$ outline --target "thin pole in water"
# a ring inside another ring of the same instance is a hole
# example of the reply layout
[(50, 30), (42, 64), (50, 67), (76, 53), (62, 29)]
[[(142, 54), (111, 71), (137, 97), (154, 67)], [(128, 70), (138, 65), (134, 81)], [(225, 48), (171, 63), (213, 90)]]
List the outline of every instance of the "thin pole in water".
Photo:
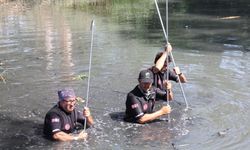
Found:
[[(167, 33), (165, 30), (163, 22), (161, 16), (158, 5), (157, 0), (155, 0), (155, 3), (157, 10), (159, 16), (163, 31), (167, 44), (168, 47), (168, 21), (167, 23), (168, 19), (168, 9), (167, 9), (168, 7), (167, 2), (168, 4), (167, 0), (166, 1), (166, 27)], [(169, 65), (167, 64), (167, 82), (169, 79)], [(169, 103), (169, 93), (167, 90), (167, 105), (171, 105)], [(170, 114), (168, 114), (168, 122), (172, 121), (171, 120), (170, 118)], [(169, 55), (167, 52), (167, 63), (168, 63), (168, 55)]]
[(169, 35), (168, 30), (168, 0), (166, 0), (166, 42), (168, 43), (169, 42), (168, 37), (168, 33)]
[[(166, 0), (166, 38), (167, 36), (166, 40), (167, 44), (167, 49), (168, 47), (168, 0)], [(169, 65), (169, 61), (168, 57), (169, 53), (167, 50), (167, 83), (169, 80), (169, 69), (170, 69)], [(167, 89), (167, 105), (170, 105), (169, 100), (169, 96), (170, 94)], [(171, 122), (170, 114), (168, 114), (168, 122)]]
[[(92, 57), (93, 43), (94, 26), (94, 20), (92, 20), (91, 25), (91, 29), (90, 27), (91, 33), (91, 45), (89, 57), (89, 68), (88, 77), (87, 92), (86, 103), (85, 107), (88, 107), (89, 95), (90, 84), (91, 72), (91, 67)], [(86, 126), (87, 121), (85, 117), (84, 128), (84, 132), (86, 128)]]
[[(161, 24), (162, 28), (166, 41), (167, 43), (168, 41), (168, 35), (166, 33), (163, 22), (161, 16), (159, 9), (159, 7), (157, 1), (158, 0), (154, 0), (158, 14)], [(185, 95), (184, 90), (181, 83), (179, 76), (177, 76), (179, 81), (179, 83), (182, 93), (186, 106), (185, 110), (188, 110), (189, 108), (189, 106)], [(176, 66), (172, 52), (170, 52), (170, 56), (171, 56), (174, 67), (176, 67)], [(166, 4), (167, 6), (165, 7), (168, 7), (168, 5)], [(167, 19), (166, 22), (168, 19), (167, 17)], [(168, 28), (167, 29), (168, 31)]]
[(163, 31), (166, 41), (168, 41), (168, 37), (166, 33), (165, 29), (161, 16), (158, 5), (157, 0), (154, 0), (158, 14), (158, 15), (160, 19), (161, 24)]

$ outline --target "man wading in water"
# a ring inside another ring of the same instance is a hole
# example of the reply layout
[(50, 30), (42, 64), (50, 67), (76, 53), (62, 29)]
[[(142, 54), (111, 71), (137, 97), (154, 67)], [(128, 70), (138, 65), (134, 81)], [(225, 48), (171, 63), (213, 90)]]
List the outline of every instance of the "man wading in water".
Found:
[(74, 132), (76, 128), (77, 123), (81, 123), (83, 126), (86, 120), (86, 124), (88, 127), (92, 125), (93, 125), (94, 122), (90, 112), (89, 108), (85, 107), (82, 112), (76, 110), (75, 108), (76, 100), (76, 96), (73, 89), (71, 88), (66, 88), (59, 91), (58, 92), (59, 101), (57, 105), (50, 109), (48, 113), (46, 115), (44, 122), (44, 133), (47, 138), (59, 141), (67, 141), (85, 139), (87, 138), (87, 134), (83, 131), (78, 134), (79, 135), (75, 135), (69, 134)]
[[(160, 110), (153, 112), (155, 111), (153, 111), (156, 98), (167, 100), (167, 96), (169, 96), (168, 99), (172, 101), (173, 94), (171, 88), (171, 84), (172, 83), (168, 84), (167, 91), (162, 91), (152, 86), (153, 80), (153, 73), (149, 70), (142, 70), (139, 75), (138, 79), (139, 83), (133, 90), (128, 93), (126, 103), (126, 115), (124, 119), (126, 121), (139, 123), (141, 124), (149, 122), (154, 120), (158, 118), (163, 115), (168, 114), (171, 112), (171, 108), (169, 105), (165, 106), (163, 106)], [(169, 92), (168, 94), (165, 92)]]
[[(181, 83), (186, 83), (187, 81), (187, 80), (184, 74), (180, 72), (180, 71), (179, 67), (174, 67), (171, 71), (168, 67), (169, 65), (172, 61), (171, 57), (167, 54), (170, 53), (172, 51), (172, 47), (170, 43), (168, 43), (165, 47), (165, 51), (157, 53), (157, 54), (154, 61), (155, 65), (148, 69), (151, 70), (153, 73), (153, 86), (163, 91), (163, 92), (167, 90), (166, 88), (170, 82), (169, 80), (171, 80), (177, 82), (180, 80)], [(168, 68), (169, 70), (169, 71), (167, 70)]]

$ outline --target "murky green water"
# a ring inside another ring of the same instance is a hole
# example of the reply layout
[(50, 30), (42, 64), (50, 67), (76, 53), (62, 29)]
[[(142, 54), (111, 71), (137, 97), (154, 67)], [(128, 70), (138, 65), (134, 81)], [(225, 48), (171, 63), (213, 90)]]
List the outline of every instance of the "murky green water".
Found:
[[(22, 0), (9, 2), (0, 1), (0, 72), (6, 83), (0, 81), (1, 98), (0, 102), (0, 149), (124, 149), (183, 149), (187, 150), (214, 149), (242, 149), (246, 150), (250, 136), (249, 98), (250, 74), (249, 15), (249, 1), (212, 1), (182, 0), (169, 2), (169, 40), (174, 48), (173, 53), (176, 63), (186, 75), (189, 82), (183, 86), (188, 100), (192, 108), (188, 113), (183, 111), (185, 104), (178, 84), (174, 84), (175, 101), (170, 104), (174, 110), (171, 115), (172, 121), (171, 125), (163, 120), (168, 117), (162, 117), (161, 121), (145, 125), (130, 124), (122, 121), (122, 113), (125, 109), (125, 103), (126, 93), (133, 89), (136, 84), (139, 71), (153, 65), (154, 55), (161, 50), (164, 44), (164, 38), (154, 2), (146, 0), (135, 1), (131, 0), (105, 0), (97, 2), (84, 3), (79, 0), (55, 1), (43, 0), (35, 1)], [(45, 114), (57, 101), (56, 91), (60, 88), (66, 86), (73, 86), (80, 96), (86, 97), (87, 79), (79, 80), (79, 76), (87, 74), (90, 48), (90, 24), (93, 18), (95, 22), (95, 28), (89, 105), (94, 116), (96, 124), (89, 132), (89, 139), (84, 142), (50, 142), (42, 137), (42, 127)], [(161, 0), (159, 6), (165, 23), (165, 1)]]

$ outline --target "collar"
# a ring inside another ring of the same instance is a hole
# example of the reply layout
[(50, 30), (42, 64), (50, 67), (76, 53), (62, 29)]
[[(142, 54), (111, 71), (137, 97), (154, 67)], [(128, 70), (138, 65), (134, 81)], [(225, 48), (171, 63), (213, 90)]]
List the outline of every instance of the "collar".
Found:
[(138, 87), (141, 93), (145, 96), (147, 96), (151, 94), (152, 93), (151, 89), (147, 91), (144, 91), (140, 86), (139, 84)]

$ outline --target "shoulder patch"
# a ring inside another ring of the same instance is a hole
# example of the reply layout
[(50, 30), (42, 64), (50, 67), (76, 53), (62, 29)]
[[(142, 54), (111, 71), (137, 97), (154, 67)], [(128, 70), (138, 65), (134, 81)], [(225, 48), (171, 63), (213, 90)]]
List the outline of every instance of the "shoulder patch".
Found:
[(52, 118), (51, 121), (53, 123), (60, 122), (60, 119), (58, 118)]
[(139, 107), (138, 103), (131, 105), (131, 108), (134, 109)]

